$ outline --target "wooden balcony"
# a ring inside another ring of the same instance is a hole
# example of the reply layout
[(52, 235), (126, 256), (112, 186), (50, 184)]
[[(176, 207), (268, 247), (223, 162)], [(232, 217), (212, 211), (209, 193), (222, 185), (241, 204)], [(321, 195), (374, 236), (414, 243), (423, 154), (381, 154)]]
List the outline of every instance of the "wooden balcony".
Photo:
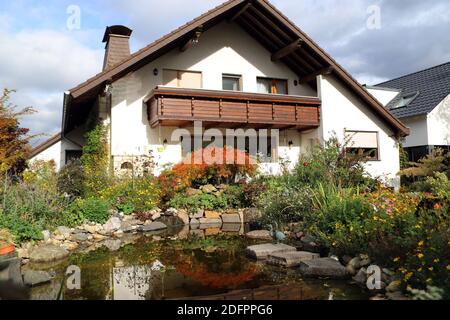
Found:
[(283, 95), (261, 94), (221, 91), (161, 87), (156, 87), (144, 101), (148, 108), (148, 118), (151, 126), (169, 126), (184, 127), (192, 125), (194, 121), (202, 121), (206, 127), (245, 127), (262, 128), (266, 127), (283, 129), (294, 128), (301, 130), (316, 128), (320, 125), (320, 106), (321, 102), (319, 98)]

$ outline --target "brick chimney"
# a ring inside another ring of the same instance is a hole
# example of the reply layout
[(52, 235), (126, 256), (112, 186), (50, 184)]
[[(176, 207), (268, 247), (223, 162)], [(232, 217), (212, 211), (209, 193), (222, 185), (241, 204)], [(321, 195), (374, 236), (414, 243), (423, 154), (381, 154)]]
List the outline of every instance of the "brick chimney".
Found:
[(104, 61), (103, 70), (110, 68), (123, 60), (129, 56), (130, 56), (130, 50), (129, 39), (131, 35), (132, 30), (124, 26), (118, 25), (110, 26), (106, 28), (103, 40), (104, 43), (106, 43)]

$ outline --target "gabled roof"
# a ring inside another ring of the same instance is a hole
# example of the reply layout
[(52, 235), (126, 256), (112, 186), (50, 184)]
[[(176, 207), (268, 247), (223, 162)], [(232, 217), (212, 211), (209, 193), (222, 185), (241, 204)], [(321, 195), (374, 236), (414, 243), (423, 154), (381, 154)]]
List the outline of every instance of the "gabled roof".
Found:
[(67, 116), (71, 108), (78, 108), (81, 114), (87, 111), (80, 110), (85, 105), (90, 103), (100, 92), (105, 84), (116, 80), (135, 70), (188, 41), (199, 27), (205, 31), (225, 19), (234, 21), (262, 44), (268, 50), (273, 53), (279, 52), (284, 48), (298, 44), (300, 40), (302, 45), (286, 55), (281, 54), (281, 60), (298, 74), (299, 78), (314, 79), (311, 75), (315, 75), (330, 69), (352, 91), (364, 102), (399, 135), (404, 136), (409, 134), (409, 129), (387, 110), (363, 87), (333, 59), (310, 38), (285, 16), (266, 0), (229, 0), (170, 33), (133, 54), (115, 66), (105, 70), (85, 82), (70, 90), (65, 106), (63, 118), (63, 131), (71, 127), (74, 120)]
[[(429, 113), (450, 94), (450, 62), (407, 75), (376, 85), (375, 87), (392, 88), (400, 91), (400, 94), (386, 106), (393, 114), (400, 118), (415, 116), (420, 115), (425, 115)], [(396, 108), (402, 97), (416, 95), (414, 99), (405, 107)]]
[(28, 159), (30, 159), (34, 157), (43, 151), (47, 149), (62, 140), (62, 136), (61, 132), (56, 134), (50, 138), (32, 149), (28, 155)]

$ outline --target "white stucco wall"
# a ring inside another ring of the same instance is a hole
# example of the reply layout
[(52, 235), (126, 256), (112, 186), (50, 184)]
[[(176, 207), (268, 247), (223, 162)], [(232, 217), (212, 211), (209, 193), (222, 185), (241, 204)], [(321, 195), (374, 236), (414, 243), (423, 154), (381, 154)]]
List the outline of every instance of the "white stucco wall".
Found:
[(345, 130), (368, 131), (374, 131), (378, 132), (380, 161), (369, 161), (366, 165), (367, 171), (373, 176), (382, 178), (393, 187), (399, 187), (399, 179), (396, 175), (400, 169), (399, 158), (399, 147), (397, 142), (393, 135), (392, 131), (378, 116), (358, 99), (346, 88), (332, 76), (319, 76), (320, 90), (320, 94), (322, 101), (322, 105), (320, 135), (324, 139), (328, 139), (334, 135), (342, 142), (345, 138)]
[(401, 120), (406, 126), (410, 128), (410, 135), (406, 137), (402, 143), (404, 148), (412, 147), (428, 145), (428, 134), (427, 115), (422, 115), (424, 116), (419, 116), (404, 118)]
[(428, 145), (437, 146), (450, 145), (450, 94), (430, 113), (428, 115), (426, 120), (427, 126)]
[[(284, 79), (288, 79), (288, 92), (292, 95), (317, 96), (316, 92), (306, 85), (294, 86), (294, 80), (299, 77), (282, 62), (271, 62), (271, 53), (264, 48), (260, 44), (237, 25), (224, 22), (202, 34), (199, 43), (185, 52), (180, 52), (177, 48), (140, 69), (113, 83), (112, 94), (111, 129), (111, 152), (113, 157), (117, 157), (147, 153), (150, 149), (160, 167), (167, 163), (176, 163), (181, 161), (181, 145), (170, 140), (171, 132), (177, 128), (163, 127), (151, 128), (148, 123), (146, 109), (142, 102), (150, 91), (163, 82), (163, 69), (189, 70), (202, 72), (203, 89), (222, 90), (222, 74), (235, 74), (242, 75), (242, 84), (244, 92), (257, 92), (257, 77), (268, 77)], [(287, 157), (291, 161), (297, 160), (300, 149), (300, 134), (295, 130), (289, 133), (294, 144), (291, 148), (280, 149), (278, 153)], [(152, 73), (155, 68), (159, 71), (157, 77)], [(163, 149), (163, 142), (166, 138), (168, 143)], [(271, 173), (275, 169), (268, 169)]]
[(56, 170), (58, 171), (64, 166), (66, 161), (65, 157), (66, 153), (66, 150), (80, 150), (81, 148), (73, 143), (65, 140), (61, 140), (56, 143), (41, 152), (28, 161), (32, 162), (36, 160), (49, 161), (53, 160), (56, 165)]
[(398, 90), (386, 88), (385, 88), (366, 87), (367, 91), (373, 95), (381, 104), (385, 106), (397, 96), (400, 91)]

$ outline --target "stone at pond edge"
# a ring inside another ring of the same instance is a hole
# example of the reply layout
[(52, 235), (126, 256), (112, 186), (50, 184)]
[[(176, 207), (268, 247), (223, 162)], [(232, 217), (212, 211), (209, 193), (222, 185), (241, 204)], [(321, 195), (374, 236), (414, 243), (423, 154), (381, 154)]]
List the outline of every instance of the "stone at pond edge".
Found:
[(189, 223), (189, 216), (187, 212), (185, 211), (187, 210), (179, 210), (177, 215), (179, 219), (183, 222), (184, 225), (188, 225)]
[(44, 271), (26, 270), (23, 275), (23, 280), (25, 285), (30, 287), (34, 287), (43, 284), (47, 283), (51, 281), (51, 277), (49, 273)]
[(51, 232), (48, 230), (44, 230), (42, 231), (43, 239), (45, 242), (49, 240), (51, 237)]
[(348, 278), (349, 275), (346, 269), (340, 262), (330, 258), (321, 258), (317, 259), (306, 261), (301, 262), (299, 269), (302, 275), (309, 277), (326, 277), (335, 279), (339, 279)]
[(246, 237), (250, 238), (251, 239), (270, 240), (272, 240), (272, 238), (269, 230), (255, 230), (247, 233), (246, 232)]
[(65, 238), (71, 237), (70, 236), (72, 232), (70, 228), (63, 226), (58, 226), (56, 230), (58, 234)]
[(274, 253), (269, 255), (267, 259), (267, 263), (273, 265), (283, 266), (289, 268), (299, 266), (302, 261), (311, 260), (320, 258), (320, 254), (301, 251), (293, 251), (289, 252)]
[(208, 210), (207, 209), (204, 213), (205, 218), (208, 219), (220, 219), (221, 215), (219, 212)]
[(222, 219), (223, 223), (229, 223), (236, 224), (240, 224), (241, 222), (239, 214), (224, 214), (223, 216), (222, 214)]
[(279, 243), (280, 244), (265, 243), (267, 244), (263, 244), (255, 245), (247, 247), (245, 251), (248, 256), (255, 259), (266, 259), (270, 254), (283, 252), (296, 251), (296, 248), (285, 244)]
[(367, 272), (366, 268), (361, 268), (358, 272), (352, 279), (356, 282), (361, 285), (365, 285), (367, 282)]
[(389, 292), (393, 292), (400, 291), (401, 282), (398, 280), (393, 280), (395, 281), (390, 282), (388, 286), (386, 287), (386, 291)]
[(121, 226), (121, 220), (117, 217), (111, 217), (103, 226), (104, 231), (109, 234), (110, 233), (117, 231)]
[(57, 261), (65, 258), (69, 255), (69, 251), (59, 246), (49, 244), (45, 244), (40, 246), (34, 247), (30, 254), (30, 261), (32, 262), (41, 263)]
[(185, 194), (188, 196), (192, 196), (201, 195), (203, 192), (201, 190), (192, 188), (188, 188), (187, 190), (186, 188)]
[(204, 217), (204, 209), (196, 209), (198, 210), (195, 213), (191, 213), (190, 216), (190, 218), (195, 219), (199, 219)]
[(152, 222), (150, 224), (138, 227), (138, 230), (142, 232), (148, 232), (162, 230), (167, 228), (167, 227), (164, 223), (160, 222)]
[(199, 221), (201, 225), (220, 225), (222, 224), (222, 220), (220, 218), (216, 219), (208, 218), (200, 218)]
[(102, 244), (111, 251), (116, 251), (120, 249), (122, 241), (118, 239), (107, 239), (109, 240), (105, 240)]
[(200, 190), (204, 193), (212, 193), (217, 192), (216, 186), (215, 188), (214, 186), (209, 184), (210, 185), (205, 185), (200, 187)]
[(78, 242), (82, 242), (88, 240), (88, 237), (86, 233), (78, 233), (73, 235), (72, 234), (71, 239)]

